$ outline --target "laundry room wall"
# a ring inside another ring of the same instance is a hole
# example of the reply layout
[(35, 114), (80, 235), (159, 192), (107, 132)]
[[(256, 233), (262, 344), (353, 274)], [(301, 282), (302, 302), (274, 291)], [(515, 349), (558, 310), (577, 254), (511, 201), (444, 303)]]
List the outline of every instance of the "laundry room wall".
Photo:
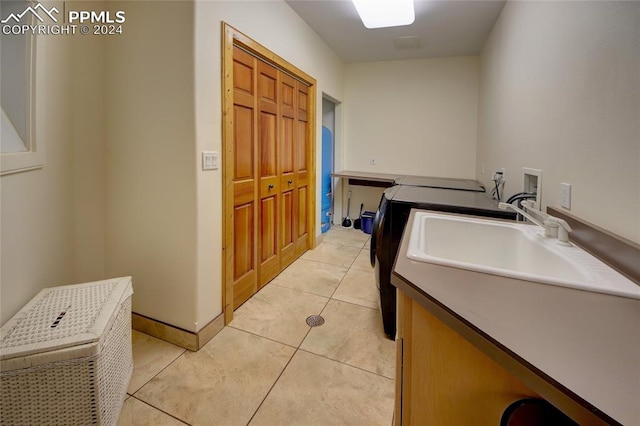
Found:
[[(345, 132), (344, 169), (375, 172), (463, 178), (475, 178), (479, 58), (474, 56), (439, 58), (347, 64), (345, 76)], [(371, 164), (372, 156), (376, 165)]]
[(571, 213), (583, 219), (636, 242), (640, 242), (640, 59), (639, 2), (582, 2), (508, 2), (484, 47), (481, 66), (479, 135), (477, 165), (478, 179), (489, 185), (492, 172), (505, 168), (507, 181), (504, 192), (507, 196), (523, 190), (523, 167), (543, 169), (542, 196), (543, 208), (550, 205), (560, 206), (560, 183), (571, 183)]

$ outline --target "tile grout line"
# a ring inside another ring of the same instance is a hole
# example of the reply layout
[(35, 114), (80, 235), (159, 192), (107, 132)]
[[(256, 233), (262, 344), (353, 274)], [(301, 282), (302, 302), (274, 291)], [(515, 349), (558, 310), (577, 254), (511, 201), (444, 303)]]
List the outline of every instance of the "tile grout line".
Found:
[(293, 345), (276, 340), (272, 338), (261, 335), (254, 332), (245, 330), (234, 326), (232, 325), (228, 325), (224, 327), (232, 328), (237, 331), (243, 332), (263, 339), (276, 343), (295, 349), (299, 348), (298, 347)]
[(333, 298), (329, 299), (331, 300), (352, 305), (355, 306), (372, 310), (380, 312), (378, 311), (380, 310), (376, 307), (367, 306), (352, 302), (339, 299), (331, 297)]
[(247, 423), (248, 426), (252, 421), (270, 394), (273, 389), (276, 385), (293, 359), (293, 358), (300, 349), (296, 347), (292, 355), (285, 365), (280, 373), (273, 383), (256, 409)]
[(382, 374), (370, 371), (365, 369), (361, 367), (355, 366), (342, 361), (327, 357), (327, 356), (315, 353), (303, 348), (297, 348), (299, 349), (295, 352), (300, 351), (316, 356), (317, 356), (330, 361), (335, 362), (342, 365), (356, 369), (360, 371), (374, 375), (395, 382), (395, 379), (386, 376)]
[(142, 403), (165, 414), (170, 417), (175, 419), (181, 423), (192, 426), (191, 425), (191, 424), (159, 408), (154, 406), (147, 402), (132, 395), (129, 397), (133, 398)]
[(301, 289), (289, 287), (276, 283), (274, 279), (264, 286), (263, 288), (267, 287), (267, 285), (273, 285), (278, 287), (301, 292), (310, 295), (325, 298), (329, 300), (330, 296), (323, 295), (315, 293), (313, 293), (309, 291)]
[[(307, 258), (303, 259), (303, 260), (315, 262), (320, 263), (326, 265), (336, 266), (344, 268), (350, 269), (352, 263), (355, 262), (355, 258), (353, 262), (347, 266), (343, 264), (339, 264), (327, 262), (325, 262), (313, 259), (305, 259)], [(353, 247), (351, 248), (356, 248), (354, 247)]]
[[(352, 269), (355, 271), (366, 272), (357, 268), (353, 269), (353, 264), (357, 259), (357, 258), (360, 254), (365, 248), (363, 247), (352, 263), (347, 269), (347, 271), (334, 290), (329, 297), (331, 301), (332, 300), (335, 300), (346, 303), (349, 303), (353, 305), (365, 307), (371, 309), (378, 310), (378, 307), (373, 308), (355, 303), (335, 298), (334, 297), (335, 293), (337, 290), (342, 284), (344, 280), (347, 275)], [(375, 275), (374, 278), (375, 280)]]
[[(331, 298), (332, 300), (335, 293), (340, 286), (351, 269), (352, 269), (353, 265), (359, 256), (365, 248), (364, 245), (363, 246), (360, 250), (360, 252), (356, 256), (350, 266), (346, 267), (347, 269), (346, 273), (345, 273), (340, 281), (330, 296), (330, 300)], [(338, 299), (333, 299), (335, 300), (340, 300)], [(355, 269), (356, 271), (359, 269)], [(366, 244), (366, 240), (365, 243), (363, 244)]]
[(172, 360), (164, 367), (138, 388), (133, 394), (129, 394), (130, 396), (134, 396), (155, 378), (175, 362), (187, 352), (188, 350), (183, 348), (183, 351), (176, 357)]
[[(338, 284), (333, 290), (330, 296), (329, 295), (329, 300), (333, 300), (333, 297), (338, 288), (341, 286), (350, 269), (350, 267), (349, 267), (338, 283)], [(326, 304), (324, 309), (323, 307), (323, 312), (326, 307)]]

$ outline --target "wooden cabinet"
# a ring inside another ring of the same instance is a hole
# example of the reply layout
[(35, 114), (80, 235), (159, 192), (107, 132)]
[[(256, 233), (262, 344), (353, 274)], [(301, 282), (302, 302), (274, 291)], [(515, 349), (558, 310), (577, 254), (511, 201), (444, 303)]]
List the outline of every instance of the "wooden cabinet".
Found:
[(232, 130), (233, 140), (226, 152), (231, 163), (225, 168), (227, 187), (232, 191), (232, 202), (225, 194), (225, 202), (233, 205), (225, 219), (233, 225), (226, 232), (232, 231), (231, 237), (225, 239), (232, 248), (232, 259), (227, 258), (226, 283), (230, 282), (233, 296), (232, 308), (235, 309), (309, 248), (312, 242), (314, 201), (312, 188), (313, 140), (309, 125), (311, 99), (308, 85), (293, 77), (291, 72), (284, 71), (233, 44), (232, 51)]
[(514, 401), (528, 397), (538, 397), (534, 392), (459, 334), (446, 325), (405, 294), (398, 291), (398, 318), (395, 425), (499, 425), (502, 413)]

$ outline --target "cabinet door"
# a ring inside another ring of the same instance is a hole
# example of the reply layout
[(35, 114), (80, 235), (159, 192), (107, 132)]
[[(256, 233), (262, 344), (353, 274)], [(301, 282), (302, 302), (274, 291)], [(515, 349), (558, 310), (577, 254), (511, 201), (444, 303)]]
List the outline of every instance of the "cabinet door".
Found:
[(397, 395), (395, 425), (498, 425), (504, 411), (512, 402), (526, 397), (539, 398), (539, 396), (504, 368), (462, 336), (452, 329), (405, 294), (398, 291), (399, 327), (398, 355), (403, 361), (397, 365), (396, 380), (401, 387)]
[(259, 60), (258, 65), (258, 132), (259, 174), (260, 178), (259, 191), (259, 234), (258, 251), (260, 264), (259, 269), (258, 287), (262, 287), (272, 279), (280, 272), (278, 222), (281, 199), (278, 160), (278, 108), (279, 97), (278, 88), (278, 71), (273, 67)]
[(234, 89), (233, 98), (234, 131), (233, 146), (233, 176), (232, 180), (233, 210), (232, 224), (233, 228), (233, 308), (235, 309), (257, 291), (256, 234), (256, 221), (258, 216), (256, 202), (257, 189), (256, 168), (256, 112), (255, 103), (256, 71), (257, 59), (234, 46), (233, 57)]

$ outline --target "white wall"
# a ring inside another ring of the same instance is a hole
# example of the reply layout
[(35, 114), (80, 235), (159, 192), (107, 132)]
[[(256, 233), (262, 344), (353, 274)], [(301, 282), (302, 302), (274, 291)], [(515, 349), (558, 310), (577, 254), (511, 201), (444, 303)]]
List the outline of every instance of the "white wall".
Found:
[[(349, 170), (465, 178), (475, 178), (475, 156), (476, 146), (479, 57), (455, 57), (399, 61), (347, 64), (345, 76), (345, 130), (344, 169)], [(370, 156), (377, 156), (377, 166), (370, 165)]]
[[(105, 141), (105, 58), (104, 53), (105, 37), (83, 37), (73, 36), (72, 43), (73, 68), (71, 74), (72, 82), (70, 86), (71, 100), (71, 125), (74, 144), (72, 153), (73, 163), (73, 242), (74, 282), (88, 282), (106, 278), (105, 269)], [(99, 8), (101, 3), (91, 3), (90, 8)]]
[[(640, 2), (521, 2), (507, 3), (482, 53), (477, 163), (478, 179), (488, 185), (492, 172), (502, 167), (507, 169), (506, 196), (522, 190), (522, 167), (543, 169), (542, 205), (560, 205), (560, 182), (572, 183), (572, 213), (584, 219), (636, 242), (640, 242), (640, 36), (638, 26), (640, 19)], [(483, 163), (487, 173), (481, 173)]]
[[(340, 101), (343, 97), (343, 64), (339, 59), (293, 10), (283, 1), (202, 1), (195, 4), (195, 62), (196, 150), (194, 161), (199, 165), (199, 152), (203, 150), (221, 151), (221, 21), (226, 22), (310, 75), (317, 80), (316, 112), (322, 113), (322, 92)], [(205, 325), (207, 321), (222, 312), (222, 274), (222, 175), (221, 170), (213, 172), (197, 171), (196, 180), (197, 184), (198, 264), (198, 279), (196, 288), (197, 310), (197, 328)], [(322, 121), (319, 116), (316, 122), (316, 170), (319, 175), (321, 169), (321, 129)], [(318, 207), (316, 214), (317, 234), (320, 234), (320, 180), (318, 175), (317, 184), (316, 203)]]
[(104, 142), (102, 132), (102, 44), (99, 38), (64, 36), (40, 36), (37, 41), (36, 136), (38, 143), (46, 143), (46, 165), (42, 169), (8, 175), (0, 177), (1, 211), (0, 237), (1, 245), (0, 324), (4, 323), (43, 288), (104, 278), (103, 231), (104, 160), (103, 156)]
[(106, 44), (105, 100), (106, 104), (106, 272), (108, 276), (133, 275), (133, 310), (137, 313), (194, 332), (197, 314), (196, 301), (197, 280), (196, 263), (197, 251), (196, 180), (193, 29), (194, 25), (194, 6), (192, 1), (168, 2), (109, 2), (112, 9), (127, 12), (124, 35), (109, 38)]

